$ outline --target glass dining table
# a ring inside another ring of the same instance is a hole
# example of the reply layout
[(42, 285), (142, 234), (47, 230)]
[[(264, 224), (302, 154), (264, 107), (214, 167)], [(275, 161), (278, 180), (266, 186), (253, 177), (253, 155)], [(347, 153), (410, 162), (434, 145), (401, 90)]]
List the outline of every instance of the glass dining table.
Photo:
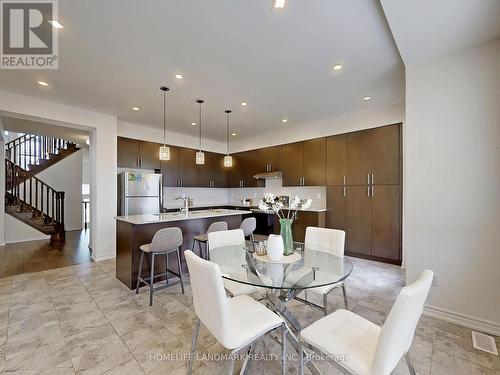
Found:
[[(294, 255), (285, 256), (279, 261), (273, 262), (266, 256), (259, 255), (253, 251), (254, 246), (250, 244), (217, 248), (210, 250), (210, 260), (219, 265), (223, 278), (238, 283), (257, 287), (263, 298), (262, 302), (269, 308), (285, 319), (293, 340), (289, 340), (294, 347), (298, 349), (298, 335), (302, 327), (292, 312), (286, 307), (286, 303), (297, 296), (300, 292), (313, 288), (336, 284), (346, 279), (352, 273), (353, 265), (349, 258), (332, 254), (310, 246), (306, 246), (302, 243), (294, 242)], [(310, 368), (312, 373), (316, 373), (316, 369)]]

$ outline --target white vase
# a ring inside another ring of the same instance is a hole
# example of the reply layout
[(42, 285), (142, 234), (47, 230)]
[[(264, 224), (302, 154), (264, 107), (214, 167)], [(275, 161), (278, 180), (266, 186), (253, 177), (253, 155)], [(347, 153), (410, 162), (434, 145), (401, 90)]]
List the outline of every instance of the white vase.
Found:
[(268, 236), (267, 245), (267, 252), (268, 258), (272, 261), (279, 261), (283, 257), (284, 247), (283, 240), (281, 236), (272, 234)]

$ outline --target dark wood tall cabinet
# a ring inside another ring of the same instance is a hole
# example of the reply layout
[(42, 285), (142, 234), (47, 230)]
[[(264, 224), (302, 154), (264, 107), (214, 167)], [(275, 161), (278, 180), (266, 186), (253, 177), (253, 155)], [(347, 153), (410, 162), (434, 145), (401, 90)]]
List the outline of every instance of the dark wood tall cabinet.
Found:
[(327, 227), (346, 230), (346, 254), (358, 256), (400, 264), (402, 231), (401, 216), (402, 212), (401, 197), (401, 150), (400, 123), (383, 127), (337, 136), (327, 137)]

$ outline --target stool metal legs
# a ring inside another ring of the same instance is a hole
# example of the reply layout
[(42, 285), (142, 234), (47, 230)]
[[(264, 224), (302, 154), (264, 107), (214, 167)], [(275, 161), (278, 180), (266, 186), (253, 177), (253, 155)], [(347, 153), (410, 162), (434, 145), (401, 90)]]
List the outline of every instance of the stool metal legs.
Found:
[[(180, 283), (182, 292), (183, 295), (185, 293), (184, 282), (182, 274), (181, 262), (180, 257), (180, 246), (175, 250), (177, 259), (178, 273), (171, 270), (169, 268), (168, 254), (173, 251), (158, 253), (151, 252), (150, 271), (150, 276), (142, 279), (142, 271), (144, 260), (144, 251), (141, 252), (141, 256), (139, 266), (136, 289), (136, 294), (138, 294), (142, 282), (149, 287), (150, 298), (149, 305), (152, 306), (153, 300), (153, 294), (157, 291)], [(166, 258), (165, 263), (166, 267), (166, 271), (163, 273), (155, 275), (154, 273), (155, 261), (155, 257), (159, 255), (165, 255)], [(154, 279), (161, 276), (165, 276), (165, 284), (160, 287), (154, 288)], [(179, 281), (172, 283), (169, 282), (169, 273), (179, 277)]]

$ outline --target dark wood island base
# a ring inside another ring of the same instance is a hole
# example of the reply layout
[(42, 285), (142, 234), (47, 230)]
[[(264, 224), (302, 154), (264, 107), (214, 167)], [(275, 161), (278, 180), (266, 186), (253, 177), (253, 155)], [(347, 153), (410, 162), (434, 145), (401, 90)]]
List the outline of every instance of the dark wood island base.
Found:
[[(217, 221), (227, 221), (229, 229), (238, 229), (244, 216), (251, 213), (246, 211), (241, 211), (241, 213), (228, 216), (219, 216), (198, 218), (182, 219), (175, 221), (161, 221), (142, 224), (137, 224), (118, 218), (116, 225), (116, 277), (130, 289), (136, 288), (138, 270), (141, 252), (139, 248), (142, 244), (150, 243), (155, 233), (162, 228), (174, 227), (178, 227), (182, 230), (184, 242), (181, 248), (183, 250), (191, 249), (194, 236), (205, 232), (210, 224)], [(155, 274), (165, 272), (166, 263), (163, 256), (155, 260)], [(169, 268), (176, 272), (176, 252), (169, 254)], [(150, 261), (145, 261), (143, 267), (144, 274), (149, 274)], [(181, 255), (182, 268), (184, 273), (187, 273), (185, 258)], [(161, 281), (160, 277), (154, 281)]]

